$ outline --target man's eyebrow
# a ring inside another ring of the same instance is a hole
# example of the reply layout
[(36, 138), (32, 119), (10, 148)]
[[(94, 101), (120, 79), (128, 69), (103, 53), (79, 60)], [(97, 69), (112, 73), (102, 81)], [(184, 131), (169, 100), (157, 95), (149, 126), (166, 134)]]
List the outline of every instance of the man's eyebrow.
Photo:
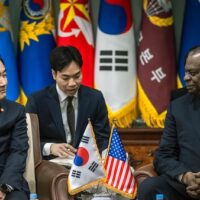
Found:
[(78, 72), (72, 75), (64, 74), (62, 74), (62, 76), (71, 77), (75, 76), (81, 73), (81, 71)]
[(77, 75), (81, 73), (81, 71), (78, 72), (73, 75)]

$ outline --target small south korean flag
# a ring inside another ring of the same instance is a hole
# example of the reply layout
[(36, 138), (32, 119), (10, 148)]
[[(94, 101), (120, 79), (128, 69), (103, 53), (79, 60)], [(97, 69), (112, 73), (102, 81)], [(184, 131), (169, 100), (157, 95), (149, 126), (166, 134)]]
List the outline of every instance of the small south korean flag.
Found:
[(73, 195), (78, 193), (93, 186), (104, 182), (105, 181), (106, 173), (102, 163), (101, 157), (98, 150), (91, 122), (89, 121), (81, 140), (81, 141), (76, 154), (69, 174), (68, 181), (68, 190), (71, 195)]

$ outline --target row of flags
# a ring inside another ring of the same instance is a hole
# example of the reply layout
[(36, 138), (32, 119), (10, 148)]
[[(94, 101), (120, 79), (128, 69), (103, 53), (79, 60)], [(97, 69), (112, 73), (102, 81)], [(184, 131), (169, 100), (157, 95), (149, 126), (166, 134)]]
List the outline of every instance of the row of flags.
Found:
[(133, 173), (133, 169), (131, 169), (126, 152), (119, 136), (117, 129), (114, 126), (112, 129), (109, 144), (105, 158), (103, 162), (98, 150), (91, 122), (89, 122), (82, 137), (81, 141), (74, 159), (68, 178), (68, 191), (72, 196), (82, 191), (93, 187), (97, 185), (102, 185), (107, 188), (115, 192), (131, 199), (135, 198), (137, 191), (137, 185)]
[(100, 0), (98, 24), (96, 33), (96, 41), (94, 42), (90, 5), (89, 0), (60, 0), (60, 11), (59, 11), (57, 31), (55, 29), (52, 2), (41, 0), (23, 0), (22, 5), (20, 21), (19, 43), (16, 57), (12, 40), (12, 32), (7, 9), (9, 0), (0, 0), (0, 10), (1, 14), (0, 23), (0, 54), (5, 61), (8, 78), (8, 85), (7, 96), (8, 98), (25, 104), (29, 94), (45, 87), (53, 82), (51, 71), (49, 64), (49, 53), (55, 46), (66, 45), (72, 45), (77, 47), (80, 51), (83, 57), (83, 84), (92, 87), (99, 89), (103, 92), (107, 104), (110, 121), (116, 120), (117, 127), (128, 127), (140, 115), (148, 126), (157, 128), (164, 126), (164, 120), (166, 113), (166, 108), (170, 98), (170, 91), (176, 88), (184, 86), (184, 57), (189, 48), (200, 43), (199, 37), (200, 31), (197, 25), (200, 18), (200, 2), (197, 0), (186, 0), (182, 39), (179, 58), (177, 63), (173, 25), (172, 6), (171, 1), (147, 0), (143, 0), (142, 15), (138, 44), (135, 44), (134, 31), (134, 24), (131, 9), (131, 0)]

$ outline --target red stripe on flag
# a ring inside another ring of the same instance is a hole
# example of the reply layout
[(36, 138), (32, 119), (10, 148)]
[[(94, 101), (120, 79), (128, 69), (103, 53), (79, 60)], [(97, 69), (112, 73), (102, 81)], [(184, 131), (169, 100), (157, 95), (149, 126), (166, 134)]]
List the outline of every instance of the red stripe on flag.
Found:
[(125, 185), (124, 186), (124, 190), (127, 192), (129, 192), (129, 190), (131, 186), (131, 184), (133, 180), (133, 175), (132, 177), (130, 169), (129, 167), (129, 171), (128, 175), (130, 176), (127, 176), (131, 178), (128, 178), (128, 179)]
[(121, 165), (119, 169), (119, 171), (116, 178), (116, 185), (114, 185), (114, 187), (118, 187), (121, 177), (122, 171), (123, 173), (124, 162), (121, 162), (120, 165)]
[(108, 160), (110, 163), (109, 167), (108, 165), (109, 168), (107, 170), (107, 179), (106, 183), (108, 183), (111, 177), (112, 168), (114, 160), (112, 157), (108, 156)]
[[(105, 169), (106, 167), (107, 175), (107, 181), (105, 182), (114, 187), (124, 191), (128, 193), (132, 193), (133, 189), (131, 188), (130, 188), (133, 184), (134, 179), (129, 165), (127, 165), (129, 164), (114, 158), (110, 156), (108, 156), (106, 160)], [(110, 161), (111, 163), (108, 167), (108, 163)], [(134, 186), (135, 188), (135, 183)]]
[(124, 187), (127, 177), (129, 171), (127, 165), (127, 163), (126, 163), (124, 168), (123, 169), (122, 180), (122, 184), (120, 188), (121, 191), (122, 189), (123, 191)]
[(112, 178), (111, 185), (114, 186), (114, 182), (116, 177), (117, 170), (119, 165), (119, 161), (115, 159), (114, 160), (114, 164), (112, 170)]

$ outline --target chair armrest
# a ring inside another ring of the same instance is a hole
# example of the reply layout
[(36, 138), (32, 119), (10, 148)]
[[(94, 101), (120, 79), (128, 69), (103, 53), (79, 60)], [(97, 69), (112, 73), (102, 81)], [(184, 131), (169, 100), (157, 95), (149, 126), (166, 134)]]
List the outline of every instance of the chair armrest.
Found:
[(141, 167), (137, 169), (134, 173), (135, 178), (138, 184), (139, 184), (145, 179), (149, 177), (153, 177), (158, 175), (157, 174), (154, 169), (153, 164), (148, 164), (146, 165)]
[(40, 200), (72, 200), (73, 198), (68, 194), (67, 187), (67, 180), (69, 172), (69, 170), (65, 168), (65, 167), (49, 161), (43, 160), (36, 168), (36, 189)]

